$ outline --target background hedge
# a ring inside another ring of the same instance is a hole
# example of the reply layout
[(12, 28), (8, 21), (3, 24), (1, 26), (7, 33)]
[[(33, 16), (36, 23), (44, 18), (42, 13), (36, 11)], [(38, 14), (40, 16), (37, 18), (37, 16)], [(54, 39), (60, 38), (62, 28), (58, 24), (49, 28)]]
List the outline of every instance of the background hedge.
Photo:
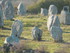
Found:
[(48, 9), (51, 4), (52, 4), (56, 5), (58, 9), (58, 13), (60, 13), (63, 8), (63, 6), (70, 6), (70, 0), (38, 0), (36, 3), (28, 7), (27, 10), (29, 13), (33, 13), (34, 14), (40, 13), (40, 9), (43, 8), (44, 8)]

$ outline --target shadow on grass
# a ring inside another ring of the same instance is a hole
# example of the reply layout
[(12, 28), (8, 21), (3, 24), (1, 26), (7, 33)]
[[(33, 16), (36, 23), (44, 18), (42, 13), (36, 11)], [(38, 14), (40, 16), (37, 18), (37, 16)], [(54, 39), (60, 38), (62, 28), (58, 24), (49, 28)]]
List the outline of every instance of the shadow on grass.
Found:
[(6, 35), (0, 35), (0, 37), (9, 37)]
[(23, 37), (18, 37), (22, 40), (30, 40), (32, 39), (28, 39)]
[(4, 27), (1, 29), (6, 30), (12, 30), (9, 28)]
[(59, 43), (64, 44), (70, 45), (70, 42), (66, 42), (64, 41)]
[(62, 32), (65, 33), (70, 33), (70, 32)]
[(51, 42), (48, 40), (37, 40), (29, 39), (22, 37), (20, 37), (20, 41), (21, 40), (33, 41), (44, 42)]
[(65, 42), (62, 44), (66, 44), (70, 45), (70, 42)]
[(51, 42), (48, 40), (41, 40), (38, 42)]

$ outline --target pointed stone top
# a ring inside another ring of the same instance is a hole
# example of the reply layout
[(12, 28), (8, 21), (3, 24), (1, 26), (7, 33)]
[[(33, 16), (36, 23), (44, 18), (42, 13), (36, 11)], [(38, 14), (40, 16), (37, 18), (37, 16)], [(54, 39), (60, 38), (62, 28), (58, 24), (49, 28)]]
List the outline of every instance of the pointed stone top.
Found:
[(18, 9), (22, 7), (23, 7), (23, 3), (21, 2), (20, 2), (17, 8)]

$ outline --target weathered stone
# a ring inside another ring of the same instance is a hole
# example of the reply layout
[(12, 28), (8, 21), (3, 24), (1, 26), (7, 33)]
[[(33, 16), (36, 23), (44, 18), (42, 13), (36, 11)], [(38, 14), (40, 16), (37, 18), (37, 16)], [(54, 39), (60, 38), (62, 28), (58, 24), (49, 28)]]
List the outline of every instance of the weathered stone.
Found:
[(22, 16), (26, 14), (26, 10), (24, 5), (22, 4), (24, 3), (20, 3), (17, 8), (18, 9), (17, 14)]
[[(47, 23), (47, 27), (50, 32), (50, 28), (51, 28), (53, 24), (53, 20), (57, 17), (59, 16), (56, 16), (56, 15), (58, 11), (57, 12), (57, 7), (54, 5), (50, 5), (49, 10), (49, 17)], [(56, 21), (56, 23), (60, 23), (58, 22)]]
[(50, 30), (51, 35), (55, 42), (62, 42), (62, 38), (63, 40), (62, 35), (62, 29), (61, 28), (56, 26), (52, 26)]
[(0, 27), (3, 27), (4, 23), (3, 19), (3, 15), (2, 6), (0, 4)]
[[(57, 15), (57, 10), (56, 6), (52, 5), (50, 5), (49, 10), (49, 16), (47, 24), (48, 30), (50, 33), (55, 42), (61, 42), (62, 40), (62, 31), (60, 27), (60, 23)], [(55, 9), (55, 10), (54, 11), (54, 9)]]
[(52, 36), (55, 42), (61, 42), (62, 40), (62, 29), (60, 27), (60, 23), (58, 17), (59, 16), (54, 16), (54, 18), (52, 22), (52, 25), (50, 29), (51, 36)]
[(11, 36), (6, 38), (4, 43), (7, 44), (7, 43), (12, 44), (16, 42), (18, 43), (19, 42), (19, 38), (13, 35), (11, 35)]
[(0, 1), (0, 5), (2, 5), (2, 1)]
[(40, 30), (37, 26), (33, 28), (32, 31), (32, 35), (34, 40), (36, 40), (40, 41), (42, 36), (42, 30)]
[(46, 16), (48, 15), (48, 13), (47, 9), (41, 8), (41, 15)]
[(60, 17), (59, 20), (60, 18), (60, 23), (68, 25), (69, 23), (70, 25), (70, 15), (69, 8), (67, 6), (63, 6), (68, 8), (63, 8), (63, 11), (62, 9)]
[(60, 23), (58, 17), (59, 16), (54, 15), (50, 15), (47, 22), (47, 27), (50, 32), (50, 28), (53, 26), (55, 26), (60, 27)]
[(4, 19), (13, 19), (15, 14), (14, 13), (14, 8), (11, 2), (12, 1), (7, 1), (5, 5), (4, 17)]
[(69, 12), (69, 6), (65, 6), (64, 5), (63, 10)]
[(8, 43), (13, 44), (14, 42), (18, 43), (19, 42), (19, 38), (23, 30), (23, 25), (21, 21), (17, 20), (15, 20), (12, 26), (12, 31), (11, 36), (6, 38), (4, 43)]
[(5, 2), (8, 0), (2, 0), (1, 3), (4, 8), (5, 6)]
[(54, 5), (50, 5), (48, 13), (49, 15), (54, 14), (54, 15), (57, 14), (58, 10), (57, 12), (57, 7)]
[(52, 26), (60, 27), (60, 23), (57, 15), (54, 15), (54, 20), (53, 18)]
[(60, 23), (58, 17), (59, 16), (54, 15), (52, 16), (50, 16), (48, 24), (48, 30), (49, 30), (51, 35), (55, 42), (61, 42), (62, 40), (62, 31), (60, 27)]
[(47, 21), (47, 25), (48, 31), (50, 31), (50, 27), (51, 28), (54, 17), (54, 15), (53, 15), (49, 16), (49, 17)]
[(16, 35), (14, 36), (20, 37), (21, 34), (23, 30), (23, 23), (19, 20), (15, 20), (13, 24), (12, 25), (12, 31), (11, 35)]

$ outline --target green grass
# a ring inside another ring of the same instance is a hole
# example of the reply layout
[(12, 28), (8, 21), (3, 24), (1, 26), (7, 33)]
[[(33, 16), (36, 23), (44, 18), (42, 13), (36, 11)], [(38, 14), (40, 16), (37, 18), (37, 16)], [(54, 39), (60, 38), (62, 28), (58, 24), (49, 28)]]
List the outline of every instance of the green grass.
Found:
[[(47, 18), (49, 17), (37, 15), (28, 15), (26, 16), (22, 16), (24, 17), (18, 16), (17, 15), (15, 19), (18, 19), (22, 21), (24, 25), (22, 35), (21, 33), (21, 37), (23, 37), (29, 40), (25, 40), (29, 47), (33, 49), (36, 49), (42, 46), (44, 46), (46, 50), (47, 50), (51, 53), (55, 53), (53, 52), (59, 49), (63, 46), (67, 46), (70, 45), (65, 43), (69, 43), (70, 43), (70, 25), (61, 25), (61, 27), (63, 31), (63, 40), (66, 42), (64, 43), (54, 43), (52, 37), (51, 38), (50, 34), (47, 29)], [(42, 39), (44, 41), (37, 42), (39, 41), (32, 41), (32, 33), (31, 35), (32, 29), (34, 26), (39, 26), (40, 30), (41, 28), (43, 32)], [(0, 29), (0, 36), (2, 35), (6, 36), (10, 36), (11, 32), (11, 30), (8, 30)], [(11, 24), (12, 26), (13, 21), (8, 20), (4, 20), (4, 27), (11, 29)], [(0, 37), (0, 42), (0, 46), (2, 46), (6, 37)], [(70, 50), (69, 51), (70, 53)]]

